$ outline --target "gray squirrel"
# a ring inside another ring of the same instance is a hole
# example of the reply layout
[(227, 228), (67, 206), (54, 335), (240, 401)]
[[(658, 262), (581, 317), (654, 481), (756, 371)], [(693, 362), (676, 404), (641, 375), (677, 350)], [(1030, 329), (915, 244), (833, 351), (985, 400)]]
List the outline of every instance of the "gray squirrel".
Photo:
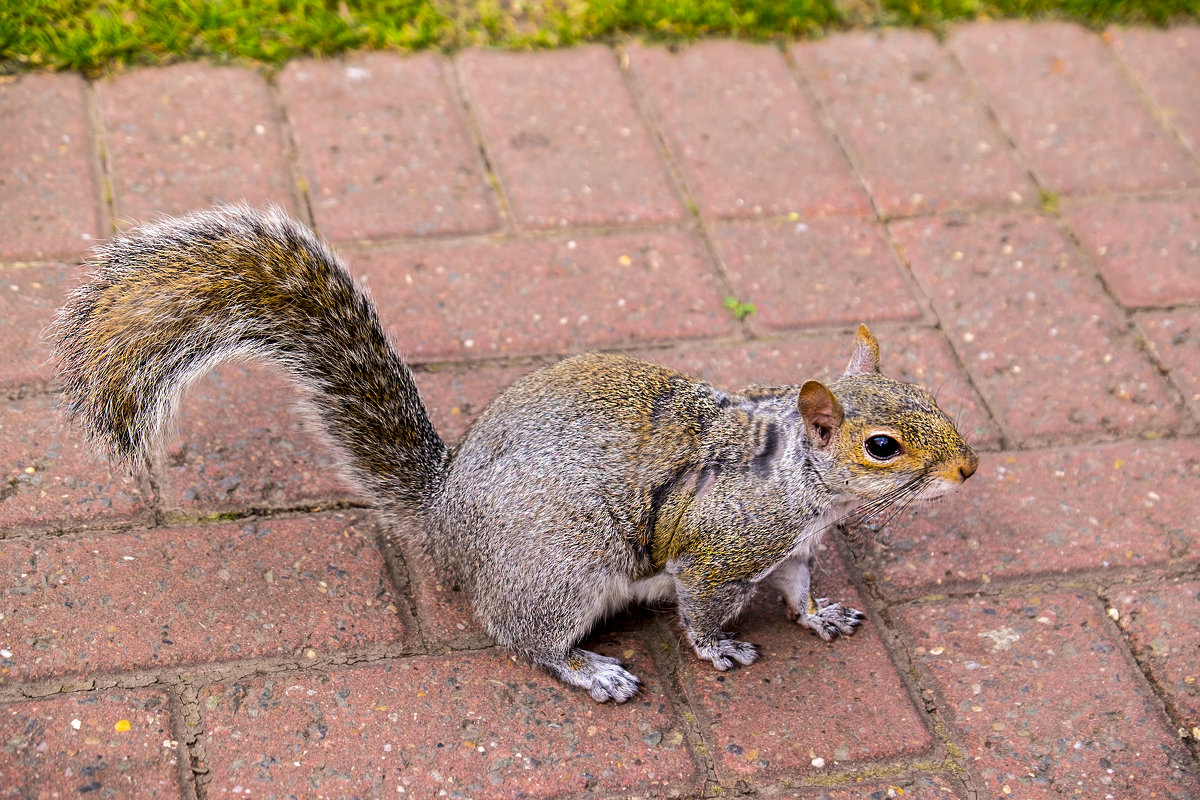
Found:
[(303, 409), (339, 461), (350, 484), (372, 505), (383, 527), (414, 542), (437, 569), (463, 586), (488, 634), (497, 642), (599, 701), (625, 702), (639, 690), (639, 681), (616, 660), (577, 647), (598, 620), (634, 601), (675, 599), (682, 629), (696, 654), (722, 670), (756, 661), (756, 647), (721, 631), (768, 579), (782, 593), (788, 618), (828, 639), (852, 632), (864, 617), (859, 611), (809, 596), (813, 554), (824, 530), (853, 513), (865, 515), (943, 494), (974, 474), (979, 459), (925, 389), (881, 375), (877, 342), (862, 325), (845, 374), (827, 387), (816, 381), (728, 393), (673, 370), (622, 355), (586, 354), (564, 359), (517, 380), (484, 410), (457, 445), (448, 448), (430, 422), (409, 369), (392, 348), (372, 302), (333, 252), (311, 230), (274, 208), (261, 212), (238, 205), (150, 223), (96, 246), (91, 278), (73, 292), (56, 319), (54, 333), (64, 405), (88, 435), (119, 462), (139, 464), (161, 443), (187, 386), (226, 359), (262, 358), (281, 367), (304, 392)]

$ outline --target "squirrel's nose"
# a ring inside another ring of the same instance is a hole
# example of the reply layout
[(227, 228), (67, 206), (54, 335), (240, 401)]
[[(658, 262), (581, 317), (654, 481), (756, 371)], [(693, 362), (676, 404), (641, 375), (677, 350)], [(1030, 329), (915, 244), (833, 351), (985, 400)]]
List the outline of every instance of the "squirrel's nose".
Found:
[(971, 477), (976, 472), (978, 465), (978, 458), (973, 452), (970, 458), (964, 464), (959, 467), (959, 473), (963, 481)]

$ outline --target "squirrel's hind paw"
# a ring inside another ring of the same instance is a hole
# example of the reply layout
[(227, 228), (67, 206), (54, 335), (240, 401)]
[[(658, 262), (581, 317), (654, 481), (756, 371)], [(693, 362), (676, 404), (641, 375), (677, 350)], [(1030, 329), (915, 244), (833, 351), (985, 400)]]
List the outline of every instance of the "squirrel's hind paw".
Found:
[(577, 648), (561, 661), (541, 661), (537, 662), (565, 683), (584, 689), (596, 702), (605, 702), (611, 699), (622, 704), (640, 692), (641, 682), (637, 677), (622, 667), (619, 660)]
[(695, 645), (695, 650), (701, 658), (711, 661), (716, 669), (723, 671), (731, 669), (735, 662), (744, 666), (752, 664), (758, 657), (757, 646), (751, 643), (728, 639), (721, 639), (706, 645)]
[(807, 613), (792, 614), (788, 615), (793, 621), (816, 632), (824, 641), (829, 641), (840, 635), (852, 635), (856, 629), (866, 618), (862, 612), (839, 603), (830, 603), (827, 597), (814, 600), (817, 611), (811, 614)]

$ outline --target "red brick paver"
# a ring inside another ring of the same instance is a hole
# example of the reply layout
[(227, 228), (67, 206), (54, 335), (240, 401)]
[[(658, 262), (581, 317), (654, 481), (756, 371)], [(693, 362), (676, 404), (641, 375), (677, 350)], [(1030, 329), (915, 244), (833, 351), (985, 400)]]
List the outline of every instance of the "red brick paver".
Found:
[(1187, 26), (1164, 30), (1139, 29), (1129, 28), (1112, 30), (1109, 34), (1121, 59), (1129, 68), (1172, 126), (1191, 148), (1195, 156), (1200, 148), (1200, 109), (1194, 101), (1196, 84), (1200, 79), (1200, 27)]
[(1174, 189), (1200, 186), (1200, 176), (1185, 151), (1154, 116), (1122, 73), (1113, 55), (1101, 39), (1076, 25), (1050, 22), (1034, 24), (1009, 22), (974, 24), (955, 29), (949, 45), (982, 90), (1005, 128), (1047, 189), (1067, 193)]
[(1185, 303), (1200, 303), (1200, 201), (1185, 202), (1159, 202), (1115, 203), (1095, 202), (1073, 203), (1066, 209), (1065, 217), (1073, 232), (1080, 238), (1086, 253), (1096, 261), (1107, 285), (1119, 302), (1126, 306), (1173, 306)]
[(895, 31), (884, 34), (863, 33), (794, 46), (791, 53), (832, 119), (883, 214), (889, 216), (977, 207), (1028, 203), (1037, 194), (1010, 147), (990, 120), (985, 107), (972, 91), (968, 80), (928, 32)]
[(1159, 587), (1121, 588), (1111, 598), (1121, 628), (1129, 633), (1136, 653), (1150, 668), (1152, 677), (1170, 699), (1178, 714), (1182, 730), (1194, 739), (1200, 728), (1200, 665), (1195, 656), (1200, 647), (1200, 583), (1191, 580)]
[(181, 735), (172, 719), (169, 696), (162, 691), (113, 689), (53, 698), (15, 702), (0, 707), (0, 775), (5, 776), (0, 791), (4, 797), (36, 798), (99, 797), (127, 800), (146, 798), (170, 800), (181, 797), (181, 760), (187, 752), (179, 746)]
[(351, 261), (380, 305), (382, 318), (406, 356), (420, 360), (528, 354), (717, 335), (732, 331), (733, 319), (722, 306), (722, 293), (698, 240), (683, 233), (625, 233), (607, 236), (371, 251), (355, 255)]
[[(270, 369), (228, 366), (205, 378), (184, 396), (178, 420), (179, 439), (155, 462), (166, 511), (191, 517), (258, 509), (312, 508), (354, 502), (355, 496), (339, 477), (336, 463), (296, 409), (301, 396), (281, 374)], [(533, 367), (474, 371), (448, 370), (420, 373), (417, 379), (437, 431), (449, 443), (457, 441), (469, 423), (502, 389)]]
[(350, 492), (340, 483), (333, 459), (293, 410), (301, 394), (272, 370), (230, 366), (199, 382), (183, 399), (178, 420), (179, 439), (156, 462), (163, 502), (168, 513), (191, 517), (256, 509), (316, 507), (349, 500)]
[(459, 58), (459, 67), (470, 99), (479, 116), (483, 134), (513, 207), (514, 219), (519, 226), (529, 228), (677, 220), (683, 212), (665, 169), (623, 83), (615, 58), (608, 48), (593, 46), (571, 50), (524, 55), (497, 52), (469, 51)]
[(1200, 792), (1200, 781), (1190, 767), (1190, 759), (1156, 703), (1152, 701), (1103, 624), (1095, 607), (1080, 595), (1062, 594), (1041, 597), (984, 598), (906, 609), (902, 616), (913, 642), (920, 671), (932, 681), (943, 701), (938, 707), (966, 739), (968, 764), (992, 797), (1053, 798), (1075, 789), (1102, 797), (1144, 796), (1184, 800)]
[(79, 270), (58, 265), (39, 267), (16, 268), (0, 270), (0, 318), (7, 323), (0, 327), (0, 392), (11, 396), (20, 393), (22, 389), (45, 389), (54, 371), (49, 361), (52, 348), (46, 333), (55, 312), (80, 276)]
[[(645, 96), (704, 213), (723, 218), (795, 213), (805, 218), (833, 213), (871, 214), (869, 203), (827, 132), (823, 130), (781, 55), (772, 48), (713, 41), (672, 53), (662, 48), (633, 47), (628, 54), (630, 67), (644, 88)], [(698, 96), (707, 96), (708, 102), (695, 102)]]
[(6, 533), (27, 529), (49, 529), (121, 526), (149, 520), (150, 489), (145, 479), (102, 460), (60, 416), (51, 396), (40, 396), (22, 400), (0, 401), (0, 467), (4, 482), (0, 490), (0, 530)]
[(907, 512), (873, 547), (878, 576), (887, 592), (938, 591), (955, 584), (982, 586), (993, 580), (1061, 572), (1194, 564), (1200, 539), (1196, 530), (1182, 523), (1200, 488), (1200, 465), (1189, 442), (1158, 442), (991, 455), (984, 458), (971, 490), (956, 493), (927, 508)]
[(95, 147), (85, 84), (78, 75), (30, 74), (0, 86), (0, 117), (5, 133), (0, 139), (0, 260), (43, 259), (58, 256), (77, 256), (106, 230), (100, 221)]
[(229, 792), (237, 785), (280, 796), (313, 792), (323, 796), (468, 795), (474, 797), (558, 797), (565, 793), (686, 795), (697, 791), (699, 774), (685, 742), (684, 728), (651, 664), (647, 647), (635, 639), (599, 649), (636, 663), (648, 690), (625, 705), (600, 705), (496, 651), (415, 658), (402, 663), (316, 674), (295, 674), (207, 687), (200, 693), (210, 751), (211, 791)]
[[(829, 642), (787, 620), (777, 592), (766, 587), (755, 600), (749, 616), (738, 627), (737, 636), (760, 645), (760, 659), (749, 667), (721, 674), (685, 649), (684, 686), (709, 729), (708, 742), (720, 775), (731, 784), (744, 777), (816, 774), (926, 750), (932, 741), (898, 674), (889, 666), (879, 632), (866, 622), (853, 636)], [(848, 583), (836, 554), (829, 550), (821, 553), (813, 593), (861, 609), (862, 601)], [(886, 725), (879, 717), (880, 710), (887, 709)]]
[(918, 319), (921, 311), (903, 274), (884, 231), (880, 224), (861, 220), (831, 219), (760, 224), (723, 225), (718, 232), (718, 242), (734, 292), (740, 301), (753, 303), (756, 310), (748, 322), (755, 331), (764, 332), (825, 325), (852, 325), (865, 320), (902, 321)]
[(178, 213), (218, 203), (248, 202), (257, 206), (272, 202), (294, 212), (297, 207), (281, 119), (265, 80), (253, 71), (199, 64), (182, 64), (123, 76), (97, 85), (112, 173), (114, 211), (120, 224), (146, 220), (158, 213)]
[(247, 521), (200, 528), (179, 528), (52, 540), (0, 542), (8, 587), (4, 611), (11, 661), (5, 676), (6, 681), (173, 666), (270, 655), (287, 655), (310, 658), (350, 647), (401, 641), (405, 632), (382, 574), (382, 560), (368, 533), (342, 514), (324, 518)]
[(301, 167), (308, 181), (316, 224), (324, 236), (337, 240), (484, 231), (496, 224), (483, 166), (466, 129), (448, 75), (447, 61), (429, 54), (409, 58), (377, 52), (341, 61), (299, 61), (288, 64), (279, 80), (295, 138)]
[[(1200, 797), (1197, 641), (1200, 469), (1200, 293), (1196, 28), (1090, 30), (1061, 22), (958, 24), (942, 40), (927, 32), (867, 30), (771, 47), (739, 41), (600, 45), (541, 52), (376, 53), (291, 62), (274, 72), (194, 63), (91, 79), (64, 73), (0, 79), (0, 375), (0, 797), (230, 798), (309, 797), (795, 797), (801, 800)], [(288, 381), (261, 364), (227, 364), (183, 393), (176, 436), (135, 473), (109, 465), (60, 416), (46, 329), (91, 239), (138, 218), (241, 199), (282, 204), (331, 240), (370, 291), (442, 437), (453, 445), (490, 400), (521, 375), (575, 351), (622, 350), (689, 372), (723, 389), (839, 378), (861, 321), (880, 339), (884, 374), (926, 385), (980, 453), (979, 472), (951, 495), (826, 534), (815, 572), (815, 595), (853, 603), (868, 615), (855, 635), (827, 643), (788, 620), (772, 586), (728, 629), (761, 646), (759, 662), (721, 674), (691, 653), (669, 599), (601, 622), (584, 646), (621, 659), (645, 684), (628, 704), (602, 706), (493, 646), (454, 578), (426, 563), (412, 519), (382, 531), (299, 413)]]
[(1152, 347), (1168, 371), (1171, 378), (1182, 392), (1196, 413), (1200, 414), (1200, 309), (1181, 308), (1173, 311), (1148, 313), (1139, 317), (1139, 327), (1144, 332)]

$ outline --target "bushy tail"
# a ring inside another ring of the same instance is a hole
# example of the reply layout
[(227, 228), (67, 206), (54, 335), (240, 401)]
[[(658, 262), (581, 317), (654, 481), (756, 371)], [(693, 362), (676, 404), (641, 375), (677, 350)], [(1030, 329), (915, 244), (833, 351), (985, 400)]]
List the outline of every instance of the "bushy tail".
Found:
[(345, 464), (350, 479), (369, 497), (417, 510), (434, 492), (444, 471), (447, 449), (431, 424), (411, 374), (390, 345), (372, 303), (331, 250), (307, 228), (275, 208), (262, 212), (238, 205), (146, 224), (95, 248), (93, 277), (72, 294), (55, 323), (56, 354), (65, 404), (84, 430), (120, 461), (139, 461), (160, 441), (177, 408), (180, 395), (188, 385), (225, 360), (260, 357), (281, 366), (306, 392), (308, 412)]

